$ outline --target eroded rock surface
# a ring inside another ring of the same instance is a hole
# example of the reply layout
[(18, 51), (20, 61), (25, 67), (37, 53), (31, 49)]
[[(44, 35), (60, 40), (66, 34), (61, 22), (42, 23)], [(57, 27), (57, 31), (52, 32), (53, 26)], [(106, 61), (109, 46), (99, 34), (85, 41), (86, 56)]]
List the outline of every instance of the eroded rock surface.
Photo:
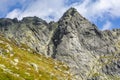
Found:
[(35, 17), (26, 17), (22, 19), (24, 20), (19, 21), (16, 19), (0, 19), (0, 32), (10, 40), (14, 41), (19, 45), (24, 44), (35, 50), (37, 52), (61, 61), (66, 63), (70, 68), (71, 72), (76, 78), (76, 80), (96, 80), (115, 79), (120, 79), (120, 70), (119, 72), (120, 65), (119, 61), (120, 53), (120, 29), (116, 29), (109, 31), (110, 30), (102, 31), (98, 30), (98, 29), (95, 24), (93, 24), (79, 14), (76, 9), (72, 8), (71, 8), (66, 12), (65, 12), (58, 22), (52, 22), (48, 23), (45, 21), (39, 18)]

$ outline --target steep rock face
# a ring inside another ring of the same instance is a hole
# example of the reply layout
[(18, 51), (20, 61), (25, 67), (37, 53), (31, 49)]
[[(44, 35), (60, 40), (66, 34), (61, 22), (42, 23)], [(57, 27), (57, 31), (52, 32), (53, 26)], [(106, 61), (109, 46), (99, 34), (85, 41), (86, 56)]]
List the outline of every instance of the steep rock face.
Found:
[(88, 20), (80, 15), (74, 8), (70, 8), (62, 17), (58, 22), (52, 22), (48, 23), (45, 21), (39, 18), (35, 17), (26, 17), (22, 19), (24, 20), (19, 21), (16, 19), (0, 19), (0, 33), (1, 33), (7, 38), (12, 41), (17, 43), (18, 46), (25, 44), (36, 51), (37, 53), (41, 53), (45, 55), (61, 61), (67, 63), (70, 68), (71, 72), (76, 78), (76, 80), (94, 80), (115, 79), (120, 79), (119, 66), (120, 45), (120, 29), (116, 29), (109, 31), (110, 30), (102, 31), (98, 30), (96, 26), (88, 21)]
[[(117, 50), (118, 51), (117, 47), (115, 45), (116, 41), (117, 41), (120, 39), (118, 38), (119, 34), (119, 30), (109, 31), (104, 31), (106, 32), (99, 31), (95, 25), (90, 23), (90, 22), (79, 14), (76, 10), (77, 9), (72, 8), (68, 10), (59, 21), (58, 23), (58, 27), (55, 32), (53, 38), (53, 42), (55, 49), (53, 57), (59, 60), (67, 63), (71, 69), (71, 70), (78, 80), (79, 79), (85, 79), (85, 80), (90, 78), (91, 79), (101, 79), (96, 77), (94, 78), (92, 78), (94, 74), (98, 74), (98, 70), (99, 72), (99, 74), (103, 72), (100, 72), (102, 66), (99, 65), (102, 64), (102, 58), (100, 58), (107, 55), (112, 56), (114, 56), (114, 52), (115, 54)], [(90, 72), (93, 71), (93, 73)]]
[(20, 43), (28, 45), (29, 47), (35, 50), (37, 51), (35, 52), (41, 53), (45, 53), (43, 54), (47, 55), (45, 54), (47, 49), (46, 49), (49, 42), (51, 40), (52, 32), (53, 29), (50, 28), (52, 28), (48, 23), (41, 19), (36, 17), (26, 17), (21, 21), (19, 21), (15, 19), (11, 20), (13, 19), (1, 19), (0, 21), (0, 25), (1, 33), (5, 35), (8, 38), (14, 40), (19, 44), (22, 44)]

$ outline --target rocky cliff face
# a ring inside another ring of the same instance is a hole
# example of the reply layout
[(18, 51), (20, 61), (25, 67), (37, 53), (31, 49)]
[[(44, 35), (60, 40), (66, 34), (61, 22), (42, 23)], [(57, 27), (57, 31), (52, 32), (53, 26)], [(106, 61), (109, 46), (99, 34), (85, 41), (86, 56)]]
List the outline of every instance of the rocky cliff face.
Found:
[(23, 18), (23, 20), (19, 21), (16, 19), (1, 19), (0, 22), (0, 29), (2, 34), (3, 34), (9, 39), (15, 40), (17, 43), (18, 44), (25, 44), (32, 48), (33, 49), (37, 51), (35, 52), (41, 53), (45, 53), (46, 49), (47, 46), (50, 40), (51, 40), (52, 31), (51, 27), (52, 28), (48, 23), (43, 20), (36, 17), (25, 17), (27, 18)]
[(77, 78), (74, 79), (79, 80), (102, 80), (109, 79), (107, 80), (114, 79), (120, 79), (120, 71), (119, 73), (120, 66), (120, 62), (119, 58), (120, 54), (120, 29), (115, 29), (111, 31), (107, 30), (105, 31), (101, 31), (93, 24), (79, 14), (74, 8), (70, 8), (61, 18), (58, 22), (52, 22), (48, 23), (45, 21), (39, 18), (35, 17), (27, 17), (22, 19), (24, 20), (19, 21), (16, 19), (0, 19), (0, 31), (2, 35), (3, 33), (5, 37), (12, 41), (15, 41), (18, 45), (25, 44), (36, 51), (37, 53), (41, 53), (47, 56), (47, 57), (51, 57), (58, 60), (66, 63), (70, 68), (72, 74)]

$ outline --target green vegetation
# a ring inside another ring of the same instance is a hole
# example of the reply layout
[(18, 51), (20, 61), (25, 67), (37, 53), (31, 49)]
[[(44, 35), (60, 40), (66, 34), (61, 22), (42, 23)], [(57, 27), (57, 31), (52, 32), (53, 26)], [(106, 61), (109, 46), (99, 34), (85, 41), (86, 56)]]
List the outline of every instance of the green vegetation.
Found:
[[(15, 43), (13, 43), (6, 39), (2, 36), (0, 34), (0, 55), (1, 53), (0, 58), (0, 80), (71, 80), (72, 76), (70, 75), (68, 69), (69, 71), (69, 67), (68, 67), (64, 64), (58, 61), (54, 60), (51, 58), (46, 58), (45, 56), (37, 54), (31, 49), (24, 45), (22, 45), (22, 47), (17, 46)], [(23, 47), (24, 46), (26, 47)]]

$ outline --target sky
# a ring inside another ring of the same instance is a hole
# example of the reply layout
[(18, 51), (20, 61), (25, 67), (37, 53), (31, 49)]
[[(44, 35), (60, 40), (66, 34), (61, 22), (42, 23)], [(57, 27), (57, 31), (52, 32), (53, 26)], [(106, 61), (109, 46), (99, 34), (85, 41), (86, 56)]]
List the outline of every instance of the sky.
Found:
[(58, 21), (65, 11), (72, 7), (76, 8), (79, 13), (93, 23), (97, 25), (100, 30), (110, 30), (114, 28), (120, 28), (120, 0), (0, 0), (0, 18), (18, 18), (20, 21), (23, 17), (32, 16), (36, 16), (45, 20), (48, 22), (53, 21)]

